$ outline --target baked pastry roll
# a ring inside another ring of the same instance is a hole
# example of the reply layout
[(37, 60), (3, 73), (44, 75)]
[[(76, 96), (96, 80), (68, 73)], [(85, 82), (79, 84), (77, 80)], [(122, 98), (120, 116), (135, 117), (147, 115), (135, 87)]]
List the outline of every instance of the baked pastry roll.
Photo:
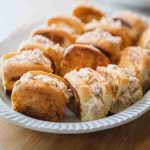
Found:
[(66, 47), (74, 43), (75, 43), (76, 36), (73, 35), (69, 33), (62, 29), (52, 29), (49, 27), (40, 27), (42, 28), (38, 28), (32, 31), (31, 36), (31, 37), (35, 35), (41, 35), (46, 37), (52, 41), (56, 44), (58, 44), (59, 42), (60, 46), (65, 47)]
[(80, 44), (73, 44), (66, 49), (61, 63), (60, 72), (62, 76), (68, 72), (75, 69), (79, 70), (80, 69), (84, 67), (89, 67), (95, 69), (96, 69), (97, 66), (105, 66), (109, 64), (109, 58), (108, 58), (101, 52), (96, 48), (90, 45)]
[(122, 25), (126, 28), (127, 31), (130, 35), (134, 41), (135, 42), (137, 41), (144, 30), (147, 26), (147, 24), (141, 16), (131, 11), (123, 10), (125, 11), (122, 11), (118, 12), (113, 15), (114, 20), (118, 20), (121, 21)]
[(101, 11), (97, 9), (97, 8), (92, 5), (86, 4), (81, 4), (77, 6), (73, 9), (73, 10), (72, 14), (81, 20), (82, 22), (87, 23), (93, 20), (94, 19), (99, 20), (104, 16), (106, 15)]
[(35, 70), (39, 70), (48, 72), (52, 72), (51, 64), (52, 64), (50, 60), (39, 50), (38, 49), (34, 49), (32, 52), (31, 50), (19, 52), (14, 52), (6, 54), (2, 57), (1, 72), (2, 79), (4, 90), (9, 93), (12, 89), (15, 81), (17, 81), (22, 75), (28, 71)]
[(110, 108), (110, 106), (112, 102), (113, 96), (112, 98), (112, 93), (110, 85), (106, 80), (95, 71), (93, 69), (87, 68), (82, 68), (82, 69), (78, 71), (74, 70), (66, 74), (64, 77), (68, 82), (72, 90), (74, 97), (72, 97), (68, 103), (69, 108), (79, 117), (81, 121), (89, 121), (99, 119), (106, 116)]
[(143, 91), (146, 92), (150, 87), (150, 50), (138, 47), (129, 47), (125, 49), (122, 53), (120, 61), (119, 66), (127, 68), (136, 72), (137, 76), (140, 80), (143, 88)]
[(117, 113), (128, 107), (137, 101), (141, 98), (142, 98), (142, 90), (141, 85), (139, 80), (133, 72), (124, 68), (120, 68), (119, 66), (115, 65), (109, 65), (106, 67), (98, 67), (97, 69), (98, 73), (102, 76), (108, 81), (109, 81), (112, 88), (112, 89), (114, 100), (111, 105), (110, 112), (113, 113)]
[(101, 51), (108, 57), (109, 57), (112, 63), (114, 63), (118, 62), (118, 61), (120, 57), (121, 48), (122, 40), (121, 38), (117, 36), (113, 36), (108, 32), (103, 31), (103, 30), (98, 29), (96, 30), (90, 31), (85, 33), (81, 35), (76, 39), (76, 43), (89, 44), (90, 44), (96, 47)]
[(52, 66), (54, 73), (59, 73), (60, 63), (62, 59), (64, 50), (64, 48), (62, 48), (59, 44), (55, 44), (47, 38), (41, 35), (33, 35), (35, 36), (31, 37), (28, 39), (22, 42), (18, 49), (19, 51), (28, 50), (35, 50), (33, 49), (37, 48), (43, 52), (47, 57), (48, 58), (52, 61)]
[(48, 18), (47, 24), (48, 26), (54, 29), (61, 29), (65, 30), (65, 31), (70, 33), (73, 34), (78, 34), (76, 35), (81, 34), (84, 32), (84, 24), (77, 18), (73, 16), (57, 16), (49, 19)]
[(115, 21), (111, 18), (106, 17), (105, 19), (104, 17), (99, 21), (93, 21), (90, 23), (86, 25), (86, 29), (87, 31), (96, 29), (98, 29), (96, 28), (101, 29), (110, 33), (115, 36), (120, 36), (122, 39), (122, 48), (132, 45), (133, 42), (131, 37), (119, 20), (117, 21)]
[(150, 25), (142, 34), (139, 40), (138, 45), (139, 46), (143, 48), (145, 48), (150, 49)]
[(71, 95), (71, 93), (64, 79), (54, 74), (52, 74), (40, 71), (30, 71), (23, 75), (14, 85), (11, 98), (12, 102), (12, 108), (16, 111), (28, 116), (39, 119), (43, 120), (54, 121), (61, 121), (63, 116), (65, 107), (67, 102)]

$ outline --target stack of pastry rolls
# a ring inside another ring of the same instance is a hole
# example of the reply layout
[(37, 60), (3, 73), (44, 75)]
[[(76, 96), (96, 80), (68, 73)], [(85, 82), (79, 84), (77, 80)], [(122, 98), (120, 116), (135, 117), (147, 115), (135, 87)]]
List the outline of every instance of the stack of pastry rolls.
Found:
[(139, 100), (150, 87), (150, 33), (149, 28), (144, 20), (140, 16), (133, 12), (129, 11), (123, 11), (115, 13), (109, 16), (94, 6), (87, 4), (83, 4), (75, 7), (72, 12), (72, 16), (55, 16), (47, 20), (46, 25), (35, 29), (30, 33), (29, 37), (18, 46), (17, 51), (6, 54), (2, 56), (1, 67), (1, 74), (4, 91), (9, 94), (11, 94), (12, 106), (14, 110), (31, 117), (44, 120), (53, 121), (61, 121), (63, 118), (64, 112), (66, 105), (82, 121), (89, 121), (99, 119), (107, 116), (109, 112), (113, 113), (117, 113), (123, 110)]

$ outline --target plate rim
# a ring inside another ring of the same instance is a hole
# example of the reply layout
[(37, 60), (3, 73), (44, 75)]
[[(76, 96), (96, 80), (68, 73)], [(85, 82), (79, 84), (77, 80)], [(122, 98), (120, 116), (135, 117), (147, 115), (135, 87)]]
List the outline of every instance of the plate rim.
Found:
[(65, 122), (66, 123), (58, 122), (52, 122), (35, 119), (16, 112), (8, 106), (3, 101), (0, 96), (0, 116), (5, 119), (12, 123), (23, 127), (26, 128), (38, 131), (52, 133), (67, 134), (71, 134), (86, 133), (98, 131), (112, 128), (125, 124), (132, 121), (136, 119), (145, 113), (149, 110), (150, 110), (150, 89), (144, 96), (143, 98), (131, 106), (124, 110), (119, 113), (115, 114), (111, 116), (96, 120), (92, 121), (84, 122), (71, 123)]

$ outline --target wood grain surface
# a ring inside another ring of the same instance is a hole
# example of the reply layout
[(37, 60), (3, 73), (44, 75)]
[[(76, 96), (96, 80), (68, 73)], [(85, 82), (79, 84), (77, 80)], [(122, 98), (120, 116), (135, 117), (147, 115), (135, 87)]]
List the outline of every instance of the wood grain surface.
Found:
[(141, 117), (134, 121), (122, 126), (107, 130), (88, 134), (70, 135), (63, 135), (44, 133), (38, 132), (27, 129), (8, 123), (6, 120), (0, 119), (0, 147), (4, 150), (150, 150), (150, 110), (149, 112), (145, 114)]

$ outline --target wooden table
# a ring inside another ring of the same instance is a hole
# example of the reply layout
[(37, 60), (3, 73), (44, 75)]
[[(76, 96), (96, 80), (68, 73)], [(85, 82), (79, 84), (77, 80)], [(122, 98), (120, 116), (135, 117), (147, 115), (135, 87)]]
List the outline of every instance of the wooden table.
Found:
[(103, 131), (88, 134), (72, 135), (58, 135), (54, 134), (42, 133), (23, 128), (9, 123), (6, 120), (0, 119), (0, 146), (1, 146), (3, 150), (150, 150), (150, 111), (144, 115), (136, 120), (132, 122), (122, 126), (115, 128)]

